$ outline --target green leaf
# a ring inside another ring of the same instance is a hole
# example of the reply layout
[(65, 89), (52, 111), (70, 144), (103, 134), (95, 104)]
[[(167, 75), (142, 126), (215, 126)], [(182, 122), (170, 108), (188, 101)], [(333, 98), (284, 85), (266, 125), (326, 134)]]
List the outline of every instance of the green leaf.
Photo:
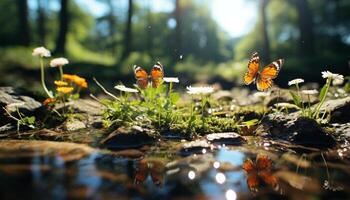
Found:
[(248, 121), (243, 122), (244, 125), (248, 127), (258, 124), (259, 120), (257, 119), (253, 119)]
[(75, 93), (77, 94), (74, 94), (70, 97), (74, 100), (80, 99), (78, 98), (80, 97), (79, 93)]
[(176, 103), (180, 98), (180, 97), (179, 93), (171, 93), (170, 95), (170, 99), (172, 104), (176, 104)]
[(296, 94), (294, 92), (290, 91), (290, 93), (292, 97), (293, 101), (296, 106), (301, 107), (301, 97), (300, 97)]
[(36, 119), (35, 116), (30, 116), (32, 117), (27, 117), (27, 120), (28, 124), (32, 125), (33, 124), (34, 124)]
[(325, 84), (322, 88), (319, 95), (319, 99), (320, 101), (325, 97), (327, 88), (327, 84)]

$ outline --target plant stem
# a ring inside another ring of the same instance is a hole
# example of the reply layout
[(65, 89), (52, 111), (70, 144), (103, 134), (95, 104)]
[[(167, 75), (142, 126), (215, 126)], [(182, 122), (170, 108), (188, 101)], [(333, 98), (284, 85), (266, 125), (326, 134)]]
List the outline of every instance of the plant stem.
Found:
[(205, 107), (204, 109), (206, 101), (205, 96), (204, 99), (202, 95), (201, 100), (201, 102), (202, 106), (201, 104), (202, 109), (200, 110), (202, 110), (201, 114), (202, 126), (203, 131), (204, 131), (205, 125), (205, 120), (204, 113)]
[(310, 94), (306, 95), (308, 96), (308, 115), (310, 118), (312, 114), (311, 111), (311, 105)]
[(301, 102), (301, 106), (300, 104), (302, 111), (303, 116), (305, 112), (305, 110), (303, 100), (302, 95), (301, 97), (299, 85), (300, 84), (296, 83), (297, 93), (300, 98)]
[(328, 78), (326, 83), (326, 87), (324, 95), (321, 100), (318, 104), (316, 108), (315, 116), (313, 117), (317, 118), (319, 115), (320, 109), (324, 102), (326, 98), (331, 82), (331, 78)]
[(59, 70), (61, 79), (62, 82), (63, 80), (63, 67), (61, 66), (59, 66)]
[(53, 98), (53, 96), (48, 90), (45, 83), (45, 79), (44, 68), (43, 58), (40, 58), (40, 62), (41, 74), (41, 83), (43, 88), (47, 95), (51, 98)]

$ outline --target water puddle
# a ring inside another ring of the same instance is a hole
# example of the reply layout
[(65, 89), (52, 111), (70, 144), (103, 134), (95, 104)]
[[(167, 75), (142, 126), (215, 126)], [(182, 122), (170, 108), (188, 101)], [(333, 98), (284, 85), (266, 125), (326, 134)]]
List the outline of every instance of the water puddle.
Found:
[[(349, 191), (350, 175), (348, 168), (349, 161), (346, 146), (337, 150), (324, 152), (310, 150), (306, 151), (296, 151), (297, 147), (293, 147), (275, 142), (254, 139), (242, 146), (215, 146), (215, 148), (196, 148), (194, 152), (188, 151), (186, 155), (181, 154), (181, 147), (187, 142), (173, 141), (163, 141), (158, 146), (141, 148), (142, 156), (123, 157), (117, 153), (91, 151), (85, 156), (67, 160), (66, 153), (54, 154), (49, 150), (25, 148), (19, 151), (0, 153), (0, 199), (64, 199), (223, 199), (255, 199), (272, 198), (295, 199), (330, 199), (350, 199)], [(76, 149), (72, 149), (70, 154), (79, 153)]]

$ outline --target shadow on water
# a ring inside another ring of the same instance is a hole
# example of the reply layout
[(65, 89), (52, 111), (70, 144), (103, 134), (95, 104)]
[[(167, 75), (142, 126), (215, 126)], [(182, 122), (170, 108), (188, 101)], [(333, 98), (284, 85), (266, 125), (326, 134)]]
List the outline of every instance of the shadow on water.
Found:
[(241, 146), (216, 146), (190, 152), (186, 155), (180, 154), (184, 141), (163, 141), (156, 147), (145, 148), (144, 155), (137, 158), (132, 158), (116, 156), (115, 152), (104, 152), (96, 151), (86, 156), (70, 159), (44, 151), (19, 151), (0, 153), (0, 199), (230, 199), (350, 199), (349, 186), (350, 178), (348, 154), (348, 147), (323, 152), (311, 150), (307, 153), (299, 153), (286, 144), (274, 142), (268, 142), (254, 139)]

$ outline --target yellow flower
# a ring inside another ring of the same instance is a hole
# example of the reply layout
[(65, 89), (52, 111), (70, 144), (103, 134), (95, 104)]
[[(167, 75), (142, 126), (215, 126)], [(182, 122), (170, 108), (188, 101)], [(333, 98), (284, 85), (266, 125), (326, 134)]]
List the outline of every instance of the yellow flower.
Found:
[(72, 87), (57, 87), (56, 91), (57, 90), (59, 92), (66, 94), (70, 93), (75, 89)]
[(55, 98), (48, 98), (44, 100), (43, 103), (44, 106), (47, 106), (57, 101), (56, 100)]
[(67, 82), (63, 81), (54, 81), (54, 84), (59, 87), (63, 86), (67, 86), (69, 84)]
[(77, 85), (82, 88), (87, 88), (88, 86), (88, 85), (85, 79), (76, 75), (66, 74), (64, 74), (63, 77), (63, 79), (67, 80), (71, 82), (73, 82)]
[(63, 79), (70, 81), (73, 81), (74, 80), (74, 76), (76, 75), (67, 74), (63, 74)]

